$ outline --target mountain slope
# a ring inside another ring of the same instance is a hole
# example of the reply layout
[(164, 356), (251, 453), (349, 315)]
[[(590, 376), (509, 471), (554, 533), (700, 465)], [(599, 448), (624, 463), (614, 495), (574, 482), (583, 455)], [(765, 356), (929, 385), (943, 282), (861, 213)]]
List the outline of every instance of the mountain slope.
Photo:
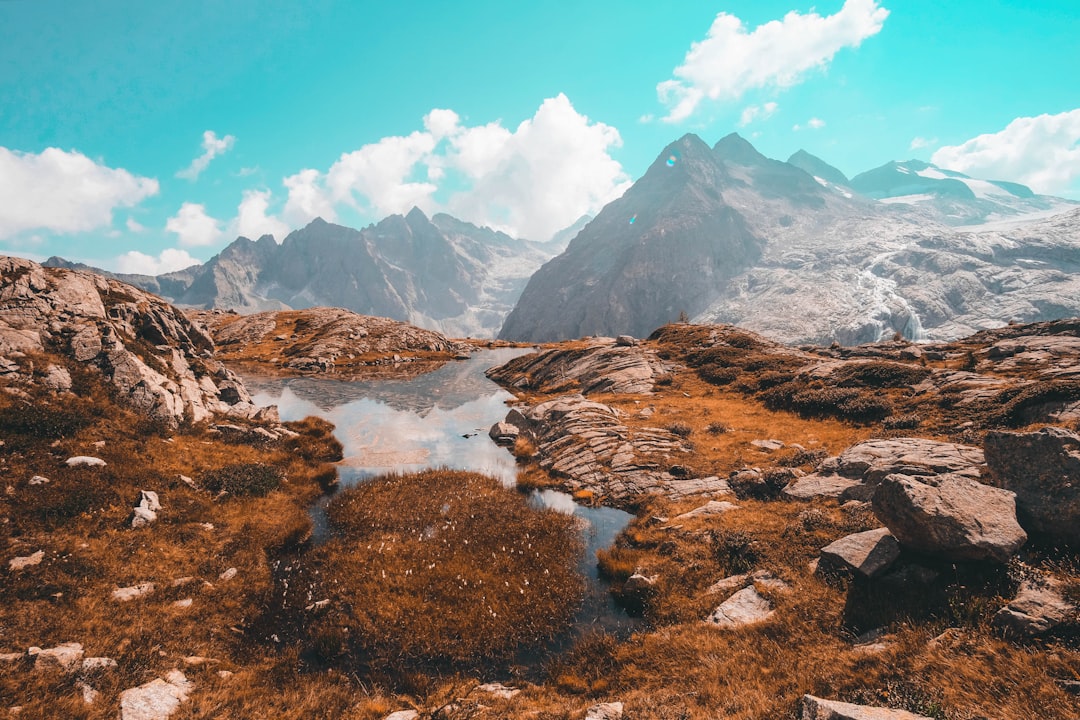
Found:
[(787, 159), (788, 164), (798, 167), (814, 177), (836, 185), (848, 186), (850, 182), (843, 172), (804, 150), (801, 149)]

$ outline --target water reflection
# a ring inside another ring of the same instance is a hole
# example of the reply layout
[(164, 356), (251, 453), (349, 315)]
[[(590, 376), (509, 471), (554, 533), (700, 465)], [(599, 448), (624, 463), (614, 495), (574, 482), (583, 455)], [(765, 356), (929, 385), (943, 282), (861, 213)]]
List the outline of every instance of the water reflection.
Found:
[[(257, 405), (277, 405), (283, 421), (298, 420), (314, 414), (335, 423), (335, 435), (343, 443), (345, 458), (339, 465), (340, 480), (345, 487), (385, 472), (412, 472), (431, 467), (445, 467), (485, 473), (512, 487), (516, 480), (516, 461), (508, 451), (495, 445), (486, 434), (489, 427), (506, 416), (506, 402), (514, 397), (486, 378), (483, 371), (530, 350), (504, 349), (476, 353), (470, 360), (449, 363), (429, 374), (409, 379), (354, 381), (315, 377), (291, 378), (243, 377)], [(572, 631), (555, 641), (544, 653), (558, 652), (568, 647), (576, 636), (595, 628), (626, 635), (637, 626), (615, 603), (597, 573), (596, 550), (608, 547), (633, 516), (618, 509), (581, 507), (566, 493), (545, 490), (532, 493), (530, 503), (581, 517), (586, 548), (579, 568), (588, 581), (585, 599)], [(325, 514), (319, 505), (312, 511), (316, 538), (326, 536)], [(528, 666), (537, 662), (536, 655), (519, 659)]]

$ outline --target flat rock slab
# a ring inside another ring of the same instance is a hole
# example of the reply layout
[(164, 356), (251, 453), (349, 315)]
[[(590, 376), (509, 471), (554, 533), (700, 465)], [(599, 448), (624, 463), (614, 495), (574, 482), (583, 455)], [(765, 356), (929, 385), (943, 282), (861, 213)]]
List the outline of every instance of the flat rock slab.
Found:
[(852, 488), (862, 485), (861, 481), (841, 476), (837, 474), (819, 474), (815, 473), (795, 480), (783, 489), (782, 494), (790, 499), (801, 500), (808, 500), (818, 497), (827, 497), (838, 498)]
[(88, 456), (75, 456), (67, 459), (65, 462), (68, 466), (73, 467), (79, 466), (98, 467), (106, 466), (106, 462), (99, 458)]
[(821, 549), (820, 557), (823, 561), (834, 566), (848, 569), (869, 578), (878, 576), (885, 572), (900, 557), (900, 546), (897, 540), (886, 527), (845, 536)]
[(739, 508), (739, 506), (726, 501), (716, 501), (714, 500), (685, 513), (679, 515), (674, 518), (676, 520), (685, 520), (694, 518), (718, 516)]
[(586, 712), (585, 720), (622, 720), (624, 711), (622, 702), (612, 702), (610, 703), (600, 703), (589, 708)]
[(873, 439), (853, 445), (838, 456), (835, 470), (838, 474), (873, 484), (890, 474), (933, 475), (950, 473), (967, 475), (977, 479), (984, 461), (984, 455), (981, 448), (920, 438), (893, 438), (889, 439)]
[(539, 392), (565, 392), (571, 387), (586, 395), (597, 393), (644, 394), (652, 392), (656, 378), (664, 373), (663, 364), (655, 354), (640, 346), (617, 345), (610, 341), (598, 341), (586, 348), (556, 348), (515, 358), (487, 372), (489, 378), (504, 385)]
[(873, 510), (878, 519), (886, 526), (903, 546), (950, 560), (991, 560), (1005, 563), (1026, 542), (1027, 536), (1016, 520), (1015, 496), (1011, 492), (979, 483), (966, 476), (950, 474), (921, 478), (894, 473), (884, 478), (878, 486), (873, 497)]
[(1036, 432), (1024, 433), (992, 431), (985, 436), (985, 450), (991, 483), (1015, 493), (1019, 517), (1023, 525), (1030, 530), (1072, 543), (1080, 544), (1080, 435), (1063, 428), (1049, 427)]
[(771, 603), (763, 597), (752, 587), (748, 587), (735, 593), (713, 611), (711, 615), (706, 619), (707, 623), (723, 628), (733, 628), (762, 622), (770, 618), (774, 611)]
[(44, 649), (32, 647), (27, 651), (33, 660), (35, 669), (42, 671), (52, 671), (73, 672), (80, 668), (84, 655), (83, 647), (80, 643), (71, 642)]
[(419, 717), (419, 713), (414, 710), (400, 710), (392, 713), (386, 716), (383, 720), (417, 720)]
[(927, 717), (915, 714), (904, 710), (858, 705), (819, 698), (811, 695), (804, 695), (803, 700), (802, 720), (933, 720)]
[(30, 555), (12, 558), (8, 563), (9, 571), (18, 571), (35, 566), (40, 564), (44, 558), (44, 551), (38, 550)]
[(165, 720), (179, 709), (181, 704), (186, 701), (193, 685), (180, 670), (171, 670), (164, 679), (159, 678), (140, 686), (123, 691), (120, 695), (120, 720)]
[(1059, 583), (1049, 580), (1040, 584), (1028, 580), (1022, 583), (1016, 596), (1011, 602), (996, 613), (992, 624), (1005, 630), (1006, 634), (1014, 638), (1035, 636), (1045, 633), (1066, 622), (1077, 620), (1077, 606), (1065, 599), (1060, 592)]

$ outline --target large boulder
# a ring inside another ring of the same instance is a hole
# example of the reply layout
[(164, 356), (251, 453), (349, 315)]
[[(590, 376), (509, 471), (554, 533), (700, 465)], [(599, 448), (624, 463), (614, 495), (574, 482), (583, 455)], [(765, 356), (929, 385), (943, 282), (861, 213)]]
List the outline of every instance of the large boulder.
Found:
[(895, 474), (885, 477), (877, 487), (873, 497), (873, 512), (903, 546), (950, 560), (990, 560), (1005, 562), (1026, 542), (1027, 536), (1016, 520), (1015, 496), (1011, 492), (982, 484), (964, 475), (948, 474), (927, 477)]
[(735, 593), (714, 610), (706, 620), (707, 623), (723, 628), (733, 628), (762, 622), (770, 618), (774, 611), (771, 602), (759, 594), (755, 588), (751, 586), (743, 589)]
[(990, 482), (1015, 493), (1018, 515), (1022, 525), (1029, 530), (1080, 545), (1080, 435), (1060, 427), (1048, 427), (1036, 432), (1017, 432), (991, 431), (985, 437), (985, 450)]
[(930, 718), (899, 709), (864, 706), (820, 698), (806, 694), (803, 698), (803, 706), (801, 720), (932, 720)]

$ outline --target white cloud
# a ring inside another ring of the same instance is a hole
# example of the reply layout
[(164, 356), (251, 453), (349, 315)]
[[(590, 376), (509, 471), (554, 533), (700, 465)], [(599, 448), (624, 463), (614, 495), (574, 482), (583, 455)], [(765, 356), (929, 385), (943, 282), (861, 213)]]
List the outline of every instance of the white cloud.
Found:
[(804, 15), (792, 10), (781, 20), (768, 22), (749, 32), (738, 17), (722, 12), (717, 15), (704, 40), (692, 44), (683, 61), (673, 72), (675, 77), (657, 84), (659, 102), (669, 107), (665, 122), (680, 122), (692, 115), (704, 100), (738, 100), (748, 89), (769, 87), (785, 88), (798, 83), (808, 71), (826, 67), (838, 51), (846, 47), (858, 47), (863, 40), (878, 33), (890, 13), (875, 0), (846, 0), (843, 7), (834, 15), (823, 17), (814, 12)]
[(826, 122), (819, 118), (813, 117), (807, 121), (805, 125), (797, 124), (793, 125), (792, 130), (796, 132), (806, 129), (815, 130), (820, 129), (826, 126)]
[(739, 125), (744, 127), (759, 119), (766, 120), (772, 116), (778, 108), (778, 103), (774, 102), (767, 102), (761, 106), (755, 105), (747, 106), (743, 111), (740, 117)]
[(173, 248), (163, 250), (157, 258), (138, 251), (130, 251), (116, 258), (113, 264), (116, 272), (133, 274), (156, 275), (184, 269), (200, 262), (184, 250)]
[(18, 152), (0, 146), (0, 240), (28, 230), (48, 230), (61, 233), (84, 232), (112, 225), (112, 212), (119, 207), (132, 207), (160, 190), (157, 180), (134, 175), (123, 169), (110, 168), (94, 161), (79, 152), (48, 148), (38, 154)]
[(207, 214), (203, 205), (189, 202), (184, 202), (175, 216), (168, 219), (166, 223), (165, 230), (176, 234), (181, 246), (189, 247), (214, 245), (224, 237), (220, 222)]
[(1023, 117), (1015, 119), (1004, 129), (996, 133), (980, 135), (957, 146), (942, 147), (933, 154), (932, 162), (941, 167), (988, 179), (1013, 181), (1023, 183), (1040, 193), (1078, 193), (1077, 182), (1080, 178), (1080, 108), (1054, 115), (1046, 114), (1035, 117)]
[(915, 151), (931, 147), (938, 144), (938, 138), (934, 137), (929, 139), (918, 136), (913, 138), (909, 146), (909, 150)]
[(267, 190), (248, 190), (243, 193), (242, 200), (238, 207), (237, 216), (229, 225), (228, 237), (242, 236), (252, 239), (257, 239), (264, 235), (272, 235), (280, 243), (289, 232), (289, 226), (279, 218), (267, 214), (272, 194)]
[[(522, 237), (545, 239), (587, 213), (593, 213), (626, 190), (630, 183), (620, 164), (608, 154), (622, 143), (617, 130), (578, 113), (564, 94), (544, 101), (534, 116), (510, 131), (499, 122), (466, 127), (452, 110), (434, 109), (423, 118), (424, 129), (405, 136), (390, 136), (342, 155), (325, 174), (310, 168), (283, 179), (289, 194), (281, 217), (290, 227), (297, 227), (318, 216), (333, 221), (336, 206), (349, 205), (379, 218), (392, 213), (406, 213), (415, 205), (428, 213), (445, 210), (466, 221), (488, 225)], [(435, 198), (441, 188), (449, 194), (444, 203)]]
[(146, 230), (145, 226), (144, 226), (133, 218), (128, 217), (125, 224), (127, 228), (130, 232), (136, 233), (140, 233)]
[(235, 142), (235, 136), (227, 135), (219, 139), (213, 130), (206, 130), (203, 134), (202, 146), (204, 153), (193, 160), (190, 166), (176, 173), (176, 177), (195, 181), (198, 177), (208, 166), (214, 158), (228, 151)]

